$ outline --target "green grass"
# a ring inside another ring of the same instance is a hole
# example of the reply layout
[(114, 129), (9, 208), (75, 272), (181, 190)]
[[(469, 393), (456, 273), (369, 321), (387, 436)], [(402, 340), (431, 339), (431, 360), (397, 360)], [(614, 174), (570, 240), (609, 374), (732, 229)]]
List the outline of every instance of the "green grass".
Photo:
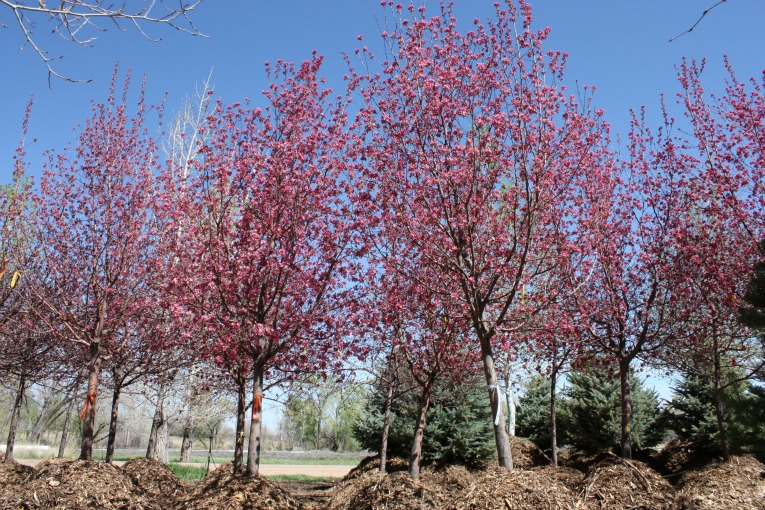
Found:
[(182, 465), (175, 463), (169, 463), (168, 466), (171, 471), (182, 481), (197, 481), (205, 477), (207, 471), (206, 466), (201, 467), (195, 466)]

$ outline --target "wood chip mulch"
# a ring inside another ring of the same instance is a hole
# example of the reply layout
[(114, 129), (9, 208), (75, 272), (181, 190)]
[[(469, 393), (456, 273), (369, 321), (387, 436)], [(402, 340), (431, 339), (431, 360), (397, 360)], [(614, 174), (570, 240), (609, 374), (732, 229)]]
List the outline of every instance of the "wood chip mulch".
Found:
[(677, 508), (681, 510), (736, 509), (761, 510), (765, 509), (765, 466), (750, 455), (737, 457), (733, 457), (729, 462), (717, 462), (701, 469), (683, 474), (678, 484), (679, 492), (677, 500)]
[(639, 461), (624, 460), (612, 454), (607, 458), (590, 467), (583, 485), (583, 491), (580, 497), (584, 505), (593, 508), (606, 508), (616, 510), (648, 509), (655, 510), (669, 510), (675, 508), (675, 489), (663, 478), (646, 464)]
[(128, 461), (122, 466), (122, 470), (132, 481), (138, 487), (145, 493), (166, 508), (171, 507), (175, 501), (186, 496), (187, 489), (170, 469), (163, 463), (155, 459), (137, 458)]
[(210, 472), (207, 476), (196, 485), (189, 495), (177, 501), (175, 508), (186, 510), (206, 510), (210, 509), (223, 510), (303, 510), (302, 505), (279, 486), (261, 477), (251, 479), (239, 474), (233, 474), (233, 463), (227, 463)]
[(0, 461), (0, 500), (1, 502), (6, 493), (17, 492), (20, 486), (28, 480), (34, 472), (33, 468), (11, 461), (7, 463)]
[(128, 476), (119, 468), (102, 462), (61, 459), (51, 459), (39, 464), (30, 478), (16, 490), (5, 493), (0, 501), (0, 508), (7, 509), (41, 510), (86, 509), (127, 510), (159, 510), (163, 507), (146, 495), (140, 488), (135, 486)]

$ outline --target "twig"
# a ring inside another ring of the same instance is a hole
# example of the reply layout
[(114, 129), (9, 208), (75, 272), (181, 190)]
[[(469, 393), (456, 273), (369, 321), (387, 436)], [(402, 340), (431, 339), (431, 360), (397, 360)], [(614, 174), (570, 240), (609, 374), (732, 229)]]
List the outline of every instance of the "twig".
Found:
[(670, 43), (682, 36), (693, 31), (693, 30), (711, 10), (723, 3), (727, 2), (727, 0), (719, 0), (717, 3), (705, 10), (703, 12), (699, 19), (688, 29), (681, 33), (669, 39)]

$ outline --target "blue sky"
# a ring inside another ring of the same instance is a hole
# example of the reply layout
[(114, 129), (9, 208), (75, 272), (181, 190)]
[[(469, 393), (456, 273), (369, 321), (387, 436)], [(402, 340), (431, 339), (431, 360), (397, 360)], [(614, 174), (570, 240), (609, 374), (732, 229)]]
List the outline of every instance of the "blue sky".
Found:
[[(73, 139), (72, 128), (90, 115), (90, 100), (104, 101), (115, 62), (119, 62), (122, 70), (131, 69), (136, 79), (146, 75), (148, 103), (157, 104), (167, 92), (169, 114), (212, 71), (216, 94), (228, 103), (249, 97), (256, 102), (265, 85), (263, 62), (278, 59), (298, 61), (308, 58), (314, 48), (327, 57), (324, 72), (332, 86), (340, 89), (345, 68), (341, 53), (358, 47), (357, 36), (362, 33), (371, 49), (380, 44), (378, 22), (385, 13), (378, 0), (295, 0), (291, 1), (205, 0), (193, 15), (200, 30), (211, 37), (195, 38), (161, 27), (147, 26), (147, 33), (163, 39), (160, 43), (144, 40), (134, 31), (122, 33), (109, 26), (89, 48), (82, 48), (47, 34), (51, 27), (38, 25), (39, 43), (53, 55), (65, 56), (56, 65), (57, 71), (75, 78), (93, 78), (90, 84), (73, 84), (54, 79), (49, 89), (46, 69), (29, 47), (19, 50), (24, 41), (8, 10), (0, 7), (0, 46), (3, 68), (0, 101), (0, 183), (8, 182), (14, 150), (19, 139), (24, 107), (32, 94), (35, 98), (29, 136), (39, 140), (29, 147), (30, 174), (38, 175), (43, 150), (63, 147)], [(629, 109), (646, 104), (655, 111), (661, 91), (672, 96), (677, 89), (674, 68), (683, 56), (708, 57), (709, 63), (705, 76), (708, 90), (720, 90), (723, 78), (722, 55), (728, 54), (740, 78), (760, 75), (765, 66), (765, 32), (761, 28), (765, 18), (765, 2), (750, 0), (730, 0), (711, 11), (694, 31), (669, 44), (668, 39), (691, 26), (715, 0), (540, 0), (533, 2), (536, 27), (553, 27), (547, 47), (570, 53), (567, 81), (572, 88), (577, 81), (598, 86), (596, 100), (617, 132), (625, 132)], [(472, 18), (492, 16), (491, 1), (458, 0), (455, 10), (459, 20), (469, 27)], [(426, 4), (434, 11), (438, 4), (431, 0)]]

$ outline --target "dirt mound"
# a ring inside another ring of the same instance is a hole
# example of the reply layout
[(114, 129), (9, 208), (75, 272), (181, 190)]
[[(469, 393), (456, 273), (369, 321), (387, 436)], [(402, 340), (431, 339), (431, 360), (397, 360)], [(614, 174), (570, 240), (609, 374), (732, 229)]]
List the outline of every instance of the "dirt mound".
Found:
[(709, 509), (736, 508), (758, 510), (765, 509), (765, 466), (753, 457), (747, 455), (739, 457), (733, 457), (729, 462), (717, 462), (701, 469), (683, 474), (678, 484), (679, 488), (679, 494), (677, 500), (678, 508), (684, 510), (704, 510)]
[(666, 444), (656, 455), (654, 459), (654, 464), (656, 469), (663, 474), (668, 475), (675, 475), (682, 472), (706, 466), (715, 460), (715, 455), (704, 449), (698, 447), (690, 441), (679, 438), (675, 438)]
[(302, 510), (301, 505), (280, 487), (262, 478), (250, 479), (238, 474), (233, 474), (233, 464), (227, 463), (212, 471), (201, 481), (197, 484), (191, 494), (177, 501), (175, 508), (187, 510), (206, 510), (210, 509), (231, 510)]
[(548, 465), (552, 462), (539, 447), (529, 440), (510, 435), (511, 449), (513, 460), (513, 467), (526, 469), (538, 466)]
[(128, 461), (122, 466), (122, 470), (128, 475), (134, 484), (142, 489), (146, 494), (169, 507), (176, 499), (183, 497), (186, 493), (185, 487), (179, 480), (175, 474), (164, 464), (156, 459), (137, 458)]
[(591, 467), (585, 479), (582, 493), (580, 497), (583, 503), (594, 508), (607, 508), (613, 510), (643, 508), (654, 510), (674, 509), (675, 489), (656, 472), (642, 462), (624, 460), (612, 454)]
[(34, 473), (34, 469), (30, 467), (12, 461), (7, 463), (0, 462), (0, 502), (7, 492), (19, 492), (19, 486), (25, 482)]
[(109, 509), (132, 510), (160, 510), (161, 506), (146, 496), (140, 488), (135, 486), (127, 475), (115, 466), (99, 462), (62, 459), (51, 459), (40, 464), (30, 478), (13, 493), (6, 493), (0, 501), (0, 508), (33, 510), (64, 509)]

